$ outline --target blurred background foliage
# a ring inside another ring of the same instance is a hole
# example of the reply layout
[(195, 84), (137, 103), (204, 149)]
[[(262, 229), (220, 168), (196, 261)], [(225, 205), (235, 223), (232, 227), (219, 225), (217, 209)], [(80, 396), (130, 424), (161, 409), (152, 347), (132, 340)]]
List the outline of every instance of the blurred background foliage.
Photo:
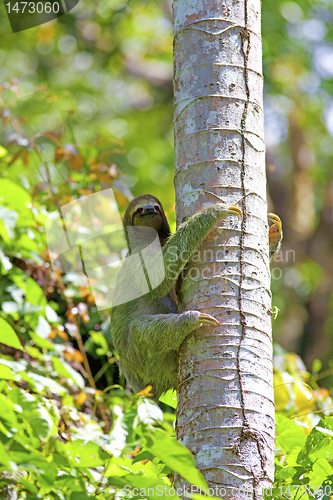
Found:
[[(81, 1), (73, 11), (53, 22), (13, 35), (2, 2), (0, 8), (0, 339), (8, 341), (0, 346), (0, 394), (5, 410), (0, 410), (0, 466), (4, 473), (0, 482), (1, 499), (17, 490), (20, 498), (67, 498), (78, 500), (93, 495), (100, 499), (108, 498), (123, 484), (119, 478), (131, 469), (133, 485), (140, 474), (170, 486), (173, 468), (160, 450), (166, 445), (156, 427), (173, 435), (174, 410), (162, 405), (163, 413), (145, 406), (144, 400), (134, 401), (127, 389), (122, 389), (110, 336), (108, 311), (98, 312), (84, 275), (51, 268), (46, 245), (44, 225), (49, 213), (81, 196), (112, 187), (122, 213), (131, 197), (148, 192), (161, 199), (174, 230), (172, 60), (172, 9), (170, 1), (115, 0)], [(281, 215), (285, 234), (281, 252), (272, 262), (273, 305), (280, 311), (274, 320), (276, 409), (278, 413), (277, 489), (281, 484), (321, 484), (331, 476), (333, 423), (326, 417), (325, 432), (311, 430), (324, 415), (332, 415), (333, 259), (333, 6), (331, 0), (301, 0), (294, 2), (263, 0), (262, 7), (263, 63), (265, 82), (265, 123), (269, 209)], [(68, 453), (69, 443), (79, 440), (89, 444), (86, 458), (74, 447)], [(141, 449), (146, 450), (139, 467), (130, 465)], [(94, 453), (100, 456), (98, 464), (87, 459)], [(11, 429), (19, 425), (20, 433), (13, 438)], [(83, 456), (76, 467), (75, 456)]]

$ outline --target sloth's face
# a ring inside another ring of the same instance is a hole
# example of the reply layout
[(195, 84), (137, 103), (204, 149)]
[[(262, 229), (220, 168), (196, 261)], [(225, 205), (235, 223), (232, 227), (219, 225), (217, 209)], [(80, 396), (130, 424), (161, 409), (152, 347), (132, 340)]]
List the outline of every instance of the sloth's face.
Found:
[(149, 199), (139, 201), (133, 208), (132, 223), (133, 226), (148, 226), (153, 228), (158, 231), (160, 230), (163, 224), (163, 217), (161, 208), (159, 204), (152, 198), (147, 198)]

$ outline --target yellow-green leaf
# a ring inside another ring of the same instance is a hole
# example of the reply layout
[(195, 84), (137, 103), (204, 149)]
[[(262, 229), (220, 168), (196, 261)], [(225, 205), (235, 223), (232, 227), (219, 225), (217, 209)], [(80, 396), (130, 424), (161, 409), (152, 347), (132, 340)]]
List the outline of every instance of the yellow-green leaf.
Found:
[(0, 158), (5, 157), (8, 153), (7, 149), (2, 146), (0, 146)]
[(15, 377), (13, 373), (10, 368), (4, 365), (0, 365), (0, 379), (7, 380), (15, 380)]
[(8, 322), (1, 318), (0, 319), (0, 343), (2, 343), (11, 347), (18, 349), (23, 350), (19, 339), (17, 335), (14, 330)]

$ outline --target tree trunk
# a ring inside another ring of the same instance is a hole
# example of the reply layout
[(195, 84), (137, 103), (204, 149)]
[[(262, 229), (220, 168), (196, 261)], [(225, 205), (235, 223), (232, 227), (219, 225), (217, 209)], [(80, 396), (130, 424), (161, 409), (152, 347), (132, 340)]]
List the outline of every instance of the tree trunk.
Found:
[[(274, 411), (272, 379), (271, 308), (263, 121), (263, 90), (260, 23), (260, 0), (203, 0), (174, 0), (174, 60), (176, 191), (178, 222), (202, 207), (218, 202), (216, 195), (232, 205), (238, 203), (243, 212), (242, 221), (235, 221), (231, 215), (214, 229), (188, 267), (183, 277), (180, 298), (180, 308), (201, 310), (216, 317), (220, 322), (219, 327), (201, 327), (183, 345), (179, 354), (179, 378), (177, 420), (177, 437), (193, 454), (211, 489), (208, 493), (225, 498), (244, 498), (243, 488), (250, 490), (252, 499), (262, 498), (262, 488), (270, 487), (273, 477), (274, 439)], [(187, 486), (181, 478), (176, 478), (177, 487)]]

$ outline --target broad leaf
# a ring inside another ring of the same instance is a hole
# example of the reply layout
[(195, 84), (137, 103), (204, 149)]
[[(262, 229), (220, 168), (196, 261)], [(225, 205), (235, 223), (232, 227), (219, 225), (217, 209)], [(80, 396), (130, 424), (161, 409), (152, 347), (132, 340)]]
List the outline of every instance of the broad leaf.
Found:
[(168, 405), (171, 407), (176, 409), (177, 407), (177, 392), (173, 390), (170, 390), (160, 396), (159, 401)]
[(302, 448), (306, 440), (306, 436), (302, 429), (292, 421), (287, 418), (277, 414), (276, 419), (276, 448), (281, 448), (284, 453), (289, 453), (295, 448)]
[(309, 435), (306, 440), (305, 445), (298, 458), (299, 463), (310, 455), (317, 452), (322, 448), (327, 448), (331, 444), (333, 436), (333, 417), (326, 417), (325, 419), (321, 419), (319, 423), (312, 429)]
[(203, 476), (200, 471), (196, 469), (195, 461), (193, 456), (187, 448), (174, 438), (169, 436), (163, 431), (159, 429), (154, 429), (154, 433), (147, 440), (147, 448), (166, 465), (172, 470), (177, 472), (186, 480), (191, 484), (198, 486), (204, 489), (209, 488)]
[(20, 342), (18, 337), (14, 330), (9, 323), (4, 320), (5, 319), (0, 318), (0, 343), (2, 343), (11, 347), (21, 350), (23, 350), (23, 349)]

